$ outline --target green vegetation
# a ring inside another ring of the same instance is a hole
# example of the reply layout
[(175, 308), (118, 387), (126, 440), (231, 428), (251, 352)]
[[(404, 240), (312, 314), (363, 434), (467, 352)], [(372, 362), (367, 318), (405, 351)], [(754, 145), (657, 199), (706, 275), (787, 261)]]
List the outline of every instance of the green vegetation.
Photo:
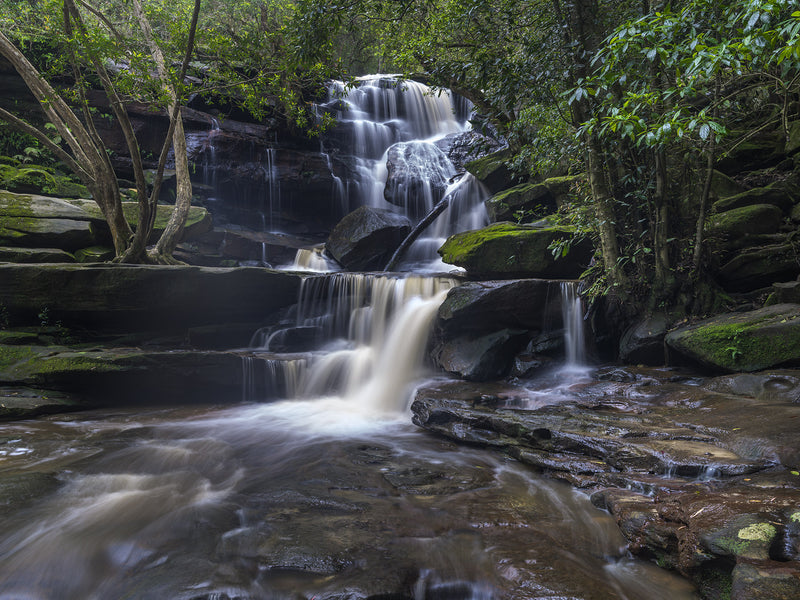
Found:
[[(504, 153), (474, 162), (468, 168), (482, 178), (501, 168), (516, 183), (538, 182), (552, 176), (585, 175), (560, 213), (579, 239), (591, 238), (598, 249), (595, 265), (585, 276), (593, 293), (618, 296), (623, 306), (677, 309), (686, 314), (706, 312), (715, 294), (707, 292), (711, 251), (705, 226), (712, 196), (720, 187), (717, 164), (768, 147), (772, 153), (797, 147), (800, 85), (800, 12), (791, 0), (681, 1), (539, 0), (404, 0), (397, 2), (354, 1), (346, 5), (330, 0), (209, 0), (200, 6), (193, 49), (183, 79), (180, 66), (190, 35), (193, 1), (138, 0), (152, 29), (150, 38), (126, 6), (106, 0), (88, 6), (71, 0), (74, 24), (64, 20), (61, 0), (24, 3), (0, 0), (0, 25), (37, 68), (75, 100), (103, 79), (96, 60), (116, 65), (106, 73), (122, 97), (166, 107), (172, 99), (197, 95), (224, 115), (244, 110), (257, 119), (275, 119), (298, 133), (315, 134), (331, 121), (314, 113), (313, 102), (325, 96), (324, 82), (377, 71), (419, 76), (434, 87), (449, 87), (475, 103), (474, 128), (508, 142)], [(17, 159), (0, 178), (54, 185), (38, 159), (41, 148), (27, 140), (11, 147), (0, 140), (0, 154)], [(153, 39), (163, 51), (167, 73), (159, 77)], [(35, 141), (53, 151), (40, 136)], [(60, 129), (48, 135), (65, 137)]]

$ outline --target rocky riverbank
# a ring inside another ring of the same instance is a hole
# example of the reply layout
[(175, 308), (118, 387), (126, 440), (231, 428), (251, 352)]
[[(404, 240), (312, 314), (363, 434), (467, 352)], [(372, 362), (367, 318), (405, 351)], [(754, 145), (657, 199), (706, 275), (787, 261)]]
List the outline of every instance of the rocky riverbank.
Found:
[(711, 377), (676, 369), (606, 367), (594, 370), (567, 385), (574, 373), (555, 373), (547, 380), (481, 384), (444, 380), (419, 388), (412, 406), (415, 424), (453, 440), (494, 449), (592, 494), (592, 502), (613, 514), (634, 553), (679, 571), (697, 584), (704, 598), (764, 599), (793, 598), (800, 595), (800, 397), (800, 371), (789, 370)]

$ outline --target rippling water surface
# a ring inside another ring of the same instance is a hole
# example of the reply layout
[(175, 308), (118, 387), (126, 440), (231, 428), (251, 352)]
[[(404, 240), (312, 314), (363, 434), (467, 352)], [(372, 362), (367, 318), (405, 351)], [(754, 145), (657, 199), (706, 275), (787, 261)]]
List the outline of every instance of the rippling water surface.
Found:
[(337, 397), (230, 408), (205, 408), (76, 414), (5, 425), (1, 433), (0, 524), (0, 598), (355, 598), (394, 593), (410, 598), (693, 598), (685, 582), (647, 564), (626, 559), (620, 534), (607, 514), (591, 506), (585, 495), (541, 478), (522, 466), (482, 450), (457, 447), (412, 427), (407, 415), (360, 409)]

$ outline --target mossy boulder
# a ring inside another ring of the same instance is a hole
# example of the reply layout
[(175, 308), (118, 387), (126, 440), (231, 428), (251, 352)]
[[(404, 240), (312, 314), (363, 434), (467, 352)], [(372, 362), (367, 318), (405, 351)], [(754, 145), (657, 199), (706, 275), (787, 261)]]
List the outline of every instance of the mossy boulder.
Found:
[(487, 212), (492, 221), (529, 221), (533, 219), (538, 219), (556, 211), (556, 202), (549, 188), (542, 183), (524, 183), (499, 192), (486, 201)]
[(783, 217), (783, 213), (781, 209), (772, 204), (755, 204), (732, 209), (710, 216), (706, 226), (708, 234), (725, 238), (747, 235), (776, 233), (780, 227)]
[(712, 176), (710, 194), (711, 198), (716, 199), (722, 199), (737, 195), (746, 191), (743, 186), (727, 175), (717, 170), (714, 170)]
[(566, 254), (552, 251), (551, 245), (570, 242), (575, 231), (568, 227), (543, 225), (516, 225), (509, 223), (499, 223), (483, 229), (461, 233), (450, 237), (438, 251), (444, 262), (465, 268), (470, 276), (501, 279), (510, 278), (574, 279), (580, 275), (589, 263), (593, 252), (592, 244), (585, 240), (572, 244)]
[(513, 186), (515, 182), (515, 177), (511, 170), (507, 167), (506, 163), (511, 157), (511, 152), (507, 149), (503, 149), (483, 157), (466, 163), (465, 166), (466, 170), (478, 179), (490, 192), (494, 194)]
[(712, 206), (713, 211), (717, 213), (723, 213), (730, 210), (755, 205), (773, 205), (779, 208), (784, 214), (788, 214), (794, 204), (798, 199), (795, 195), (793, 187), (777, 181), (769, 186), (751, 189), (717, 201)]
[(98, 246), (89, 246), (91, 247), (79, 249), (75, 253), (75, 260), (80, 263), (105, 262), (112, 260), (115, 256), (115, 252), (113, 248)]
[[(213, 226), (211, 215), (204, 207), (191, 206), (189, 211), (181, 240), (191, 241), (210, 231)], [(92, 200), (70, 200), (69, 203), (79, 208), (91, 217), (94, 229), (97, 233), (98, 241), (106, 241), (110, 239), (110, 232), (99, 206)], [(169, 205), (158, 205), (157, 208), (153, 231), (148, 241), (153, 244), (163, 232), (172, 214), (174, 207)], [(122, 208), (126, 219), (135, 231), (138, 221), (139, 208), (137, 202), (122, 202)]]
[(779, 365), (800, 364), (800, 304), (780, 304), (748, 312), (721, 315), (669, 332), (665, 338), (667, 345), (672, 349), (700, 364), (730, 372), (739, 371), (752, 372)]
[(11, 193), (6, 191), (0, 191), (0, 245), (29, 247), (53, 248), (69, 251), (93, 244), (93, 237), (90, 226), (91, 217), (84, 211), (63, 200), (41, 196)]
[(335, 226), (326, 243), (326, 251), (349, 271), (364, 271), (383, 270), (395, 251), (411, 231), (411, 222), (407, 217), (388, 210), (362, 206), (346, 216)]
[(63, 250), (55, 248), (35, 248), (13, 247), (0, 247), (0, 262), (25, 263), (72, 263), (76, 262), (75, 256)]

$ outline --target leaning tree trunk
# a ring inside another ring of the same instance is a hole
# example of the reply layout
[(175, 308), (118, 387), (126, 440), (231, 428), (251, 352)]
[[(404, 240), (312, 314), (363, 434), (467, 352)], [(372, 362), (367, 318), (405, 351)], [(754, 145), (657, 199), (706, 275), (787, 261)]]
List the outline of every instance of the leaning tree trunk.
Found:
[(33, 136), (62, 161), (90, 190), (110, 229), (117, 256), (126, 251), (133, 233), (123, 215), (117, 180), (106, 151), (55, 89), (42, 77), (38, 71), (2, 32), (0, 32), (0, 53), (15, 69), (39, 103), (47, 120), (55, 127), (69, 151), (56, 144), (43, 132), (6, 111), (0, 108), (0, 118), (19, 130)]

